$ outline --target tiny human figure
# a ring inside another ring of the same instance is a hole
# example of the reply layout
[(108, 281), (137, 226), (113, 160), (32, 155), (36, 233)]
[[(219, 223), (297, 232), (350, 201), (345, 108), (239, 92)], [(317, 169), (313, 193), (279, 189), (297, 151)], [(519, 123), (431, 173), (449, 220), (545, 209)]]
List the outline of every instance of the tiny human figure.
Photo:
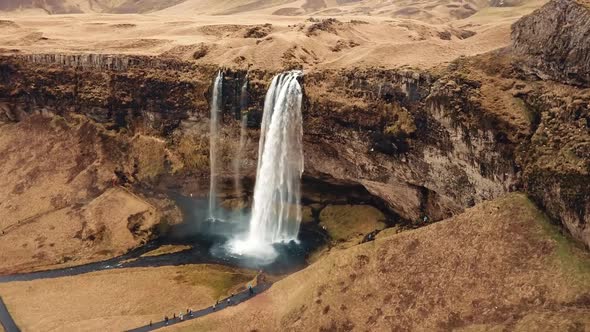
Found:
[(176, 319), (176, 316), (174, 312), (173, 315), (173, 319)]
[(251, 297), (254, 293), (254, 290), (251, 284), (248, 285), (248, 290)]
[(189, 316), (192, 317), (193, 313), (192, 314), (192, 309), (189, 308)]
[(212, 307), (212, 310), (215, 311), (216, 309), (216, 305), (215, 303)]
[(169, 316), (165, 316), (164, 321), (165, 321), (165, 325), (168, 325), (169, 318), (167, 317)]
[(184, 317), (182, 313), (183, 312), (179, 313), (179, 317), (180, 321), (183, 321), (184, 319)]
[(231, 305), (231, 298), (228, 298), (227, 300), (227, 304), (230, 305)]
[(152, 327), (152, 321), (150, 319), (149, 326)]

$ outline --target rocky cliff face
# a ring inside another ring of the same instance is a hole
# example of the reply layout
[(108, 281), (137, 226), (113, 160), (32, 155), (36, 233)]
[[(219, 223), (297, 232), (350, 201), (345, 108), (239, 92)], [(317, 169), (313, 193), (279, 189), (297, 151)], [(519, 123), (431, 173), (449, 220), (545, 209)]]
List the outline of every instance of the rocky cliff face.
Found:
[[(304, 80), (306, 95), (304, 110), (306, 163), (306, 176), (334, 184), (360, 184), (370, 193), (382, 200), (390, 210), (405, 219), (414, 220), (426, 215), (435, 220), (440, 220), (482, 200), (494, 198), (508, 191), (516, 180), (512, 153), (516, 143), (505, 139), (507, 135), (500, 121), (490, 121), (490, 114), (477, 103), (477, 83), (448, 75), (442, 78), (416, 71), (375, 69), (362, 71), (345, 70), (308, 73)], [(35, 111), (62, 114), (69, 112), (82, 113), (116, 131), (123, 130), (162, 137), (174, 156), (154, 162), (171, 163), (174, 170), (159, 167), (163, 173), (207, 173), (205, 119), (208, 115), (208, 95), (214, 68), (195, 68), (187, 64), (168, 65), (151, 58), (144, 59), (140, 57), (117, 59), (109, 55), (93, 56), (38, 55), (2, 59), (0, 90), (4, 120), (17, 120)], [(238, 139), (237, 120), (241, 112), (248, 114), (250, 126), (255, 128), (260, 120), (265, 91), (273, 73), (258, 71), (248, 73), (248, 96), (246, 104), (240, 90), (246, 79), (245, 72), (226, 70), (224, 82), (224, 143), (222, 160), (229, 166)], [(256, 154), (257, 130), (251, 130), (251, 139), (246, 155), (244, 175), (253, 177)]]
[(547, 211), (554, 219), (559, 219), (575, 237), (590, 246), (590, 91), (586, 88), (590, 87), (590, 3), (586, 0), (555, 0), (514, 24), (512, 33), (513, 39), (514, 63), (521, 72), (519, 76), (524, 80), (533, 75), (543, 80), (550, 80), (556, 82), (538, 82), (536, 89), (528, 87), (524, 93), (518, 95), (535, 114), (536, 130), (521, 152), (524, 168), (523, 177), (524, 187)]
[(560, 220), (574, 237), (590, 246), (590, 91), (577, 89), (561, 85), (549, 85), (529, 94), (524, 99), (528, 106), (538, 114), (539, 124), (530, 140), (524, 144), (520, 153), (524, 167), (523, 176), (524, 189), (541, 205), (545, 207), (548, 214), (556, 220)]
[(524, 70), (538, 76), (543, 79), (548, 78), (570, 84), (585, 86), (590, 86), (590, 2), (586, 0), (556, 0), (550, 2), (545, 6), (515, 23), (512, 30), (513, 46), (515, 53), (523, 58), (522, 65)]

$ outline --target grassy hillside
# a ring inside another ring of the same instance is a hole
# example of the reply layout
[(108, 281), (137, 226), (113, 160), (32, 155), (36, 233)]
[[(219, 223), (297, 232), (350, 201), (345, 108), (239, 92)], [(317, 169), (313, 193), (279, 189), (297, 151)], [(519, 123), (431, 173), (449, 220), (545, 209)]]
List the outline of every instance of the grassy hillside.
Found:
[(372, 330), (376, 331), (445, 330), (453, 329), (474, 331), (506, 328), (513, 330), (581, 330), (590, 326), (590, 257), (558, 232), (523, 194), (512, 194), (503, 198), (479, 205), (454, 218), (416, 230), (378, 237), (376, 241), (332, 253), (308, 268), (278, 282), (268, 292), (242, 305), (172, 329), (183, 331), (207, 330), (282, 331), (316, 330), (325, 331)]

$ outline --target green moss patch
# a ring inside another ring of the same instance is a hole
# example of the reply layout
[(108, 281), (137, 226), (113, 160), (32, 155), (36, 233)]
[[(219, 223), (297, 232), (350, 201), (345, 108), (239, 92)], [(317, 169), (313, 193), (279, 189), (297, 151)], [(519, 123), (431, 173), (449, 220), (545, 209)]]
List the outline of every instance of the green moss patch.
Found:
[(367, 205), (327, 205), (320, 213), (320, 223), (327, 231), (332, 238), (337, 241), (344, 241), (349, 240), (357, 236), (361, 236), (377, 229), (384, 229), (386, 225), (385, 223), (386, 219), (382, 212), (374, 207)]
[(212, 294), (214, 298), (220, 298), (230, 293), (237, 288), (241, 287), (245, 287), (247, 283), (255, 277), (256, 272), (244, 269), (215, 265), (204, 264), (195, 266), (194, 265), (188, 266), (184, 269), (178, 272), (174, 278), (179, 283), (183, 283), (192, 286), (201, 286), (211, 288)]
[(192, 246), (184, 245), (164, 245), (154, 250), (148, 252), (142, 255), (142, 257), (147, 257), (156, 256), (175, 253), (178, 252), (190, 249), (191, 247)]
[(539, 222), (543, 231), (543, 235), (548, 237), (554, 241), (555, 245), (554, 253), (552, 258), (561, 268), (565, 274), (572, 276), (575, 281), (579, 282), (581, 286), (585, 288), (590, 287), (590, 254), (576, 241), (562, 232), (561, 228), (553, 224), (545, 214), (537, 209), (531, 201), (527, 200), (528, 204), (533, 207), (536, 214), (535, 220)]

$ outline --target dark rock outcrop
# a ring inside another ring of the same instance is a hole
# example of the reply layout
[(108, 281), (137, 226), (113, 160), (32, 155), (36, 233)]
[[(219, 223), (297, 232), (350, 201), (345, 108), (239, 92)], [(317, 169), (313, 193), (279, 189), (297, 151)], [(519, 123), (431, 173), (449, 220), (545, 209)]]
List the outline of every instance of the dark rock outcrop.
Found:
[(538, 76), (543, 79), (550, 79), (573, 85), (590, 86), (590, 0), (553, 0), (538, 10), (516, 22), (512, 28), (513, 49), (516, 55), (522, 57), (521, 67), (527, 72)]
[(517, 154), (523, 168), (522, 179), (523, 189), (555, 220), (559, 220), (575, 238), (590, 246), (590, 94), (587, 88), (590, 87), (590, 2), (586, 0), (553, 0), (538, 10), (516, 22), (513, 26), (513, 63), (521, 71), (520, 78), (528, 79), (531, 75), (541, 79), (535, 87), (530, 86), (515, 94), (524, 101), (534, 120), (534, 131), (530, 139), (523, 143)]
[(537, 128), (530, 140), (523, 144), (518, 154), (523, 166), (522, 180), (525, 191), (555, 220), (559, 220), (573, 236), (590, 247), (590, 96), (587, 91), (565, 86), (555, 86), (550, 85), (524, 96), (523, 100), (538, 116)]

